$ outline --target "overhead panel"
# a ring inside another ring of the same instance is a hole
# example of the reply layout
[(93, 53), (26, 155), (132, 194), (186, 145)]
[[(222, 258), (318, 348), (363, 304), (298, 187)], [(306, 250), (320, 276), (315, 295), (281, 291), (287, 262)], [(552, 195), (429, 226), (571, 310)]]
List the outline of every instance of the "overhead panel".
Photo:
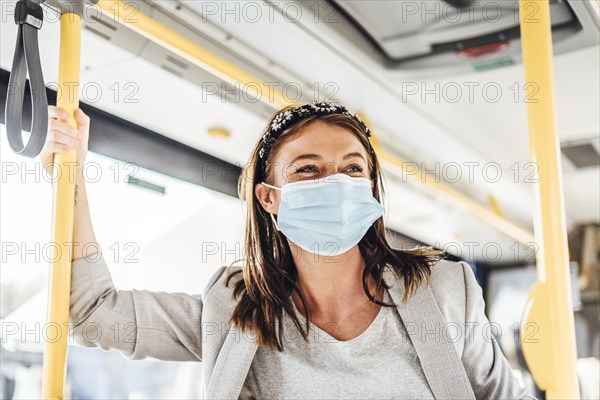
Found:
[[(410, 0), (329, 0), (355, 27), (363, 34), (374, 49), (380, 53), (382, 62), (390, 69), (432, 68), (462, 66), (466, 69), (482, 70), (521, 62), (521, 55), (518, 1), (474, 0), (430, 0), (417, 2)], [(553, 40), (555, 44), (555, 54), (598, 44), (598, 25), (594, 15), (598, 7), (587, 3), (591, 2), (576, 0), (550, 0), (550, 5)], [(531, 9), (525, 19), (535, 20), (536, 10)]]

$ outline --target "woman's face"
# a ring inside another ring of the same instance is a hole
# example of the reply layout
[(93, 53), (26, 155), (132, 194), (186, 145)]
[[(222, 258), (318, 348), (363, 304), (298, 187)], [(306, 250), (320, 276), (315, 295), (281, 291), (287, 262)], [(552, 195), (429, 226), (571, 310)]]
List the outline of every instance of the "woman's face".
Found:
[[(280, 187), (288, 183), (302, 180), (319, 179), (337, 173), (343, 173), (353, 177), (361, 177), (370, 178), (367, 160), (368, 155), (365, 149), (353, 133), (344, 128), (319, 121), (316, 121), (303, 129), (298, 135), (284, 143), (279, 149), (273, 161), (273, 180), (272, 185)], [(255, 186), (255, 194), (267, 212), (277, 215), (280, 201), (280, 191), (272, 190), (258, 182)]]

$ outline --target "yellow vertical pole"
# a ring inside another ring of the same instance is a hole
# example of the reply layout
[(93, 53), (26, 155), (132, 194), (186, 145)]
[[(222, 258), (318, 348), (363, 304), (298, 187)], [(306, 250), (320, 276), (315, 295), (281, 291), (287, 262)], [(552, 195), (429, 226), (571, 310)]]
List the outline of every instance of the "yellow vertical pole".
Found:
[[(44, 352), (42, 393), (44, 399), (63, 399), (66, 373), (66, 363), (68, 339), (68, 324), (70, 301), (71, 269), (74, 205), (74, 194), (76, 150), (72, 150), (66, 153), (56, 153), (54, 158), (57, 174), (53, 189), (52, 247), (54, 251), (50, 266), (48, 294), (47, 325), (45, 331), (47, 335)], [(81, 27), (81, 16), (73, 12), (61, 13), (60, 24), (60, 55), (57, 100), (57, 106), (66, 110), (71, 115), (70, 126), (77, 128), (73, 113), (79, 106), (78, 88), (79, 84)], [(56, 337), (51, 332), (59, 332)]]
[(538, 280), (531, 289), (521, 326), (521, 338), (525, 359), (538, 386), (546, 392), (546, 399), (578, 399), (580, 395), (576, 369), (576, 354), (573, 311), (570, 284), (569, 264), (560, 162), (559, 143), (556, 130), (555, 103), (553, 83), (552, 45), (549, 0), (520, 0), (520, 16), (522, 47), (526, 87), (530, 150), (530, 158), (538, 167), (538, 180), (534, 185), (535, 197), (534, 232), (538, 248), (537, 259)]

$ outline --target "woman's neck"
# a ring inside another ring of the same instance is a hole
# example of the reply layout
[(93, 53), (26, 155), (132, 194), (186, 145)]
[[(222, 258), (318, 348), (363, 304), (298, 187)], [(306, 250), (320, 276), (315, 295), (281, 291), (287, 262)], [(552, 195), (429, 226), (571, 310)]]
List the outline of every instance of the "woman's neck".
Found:
[[(351, 313), (361, 308), (375, 306), (367, 297), (363, 289), (362, 276), (365, 266), (365, 262), (357, 246), (340, 255), (327, 257), (319, 256), (301, 249), (292, 243), (291, 246), (298, 274), (297, 283), (303, 294), (309, 313), (316, 318), (328, 318), (335, 320), (347, 317)], [(304, 314), (300, 299), (295, 290), (292, 296), (299, 311)], [(367, 281), (370, 292), (374, 295), (375, 283), (373, 277), (369, 276)], [(381, 301), (381, 294), (374, 296)]]

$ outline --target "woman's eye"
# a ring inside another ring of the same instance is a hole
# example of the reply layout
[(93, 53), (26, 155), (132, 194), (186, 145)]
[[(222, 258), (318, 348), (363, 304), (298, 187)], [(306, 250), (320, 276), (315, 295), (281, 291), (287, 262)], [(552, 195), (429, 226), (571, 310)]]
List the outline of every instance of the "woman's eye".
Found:
[(363, 171), (363, 170), (360, 166), (356, 165), (354, 165), (347, 168), (346, 171), (352, 173), (358, 173)]
[(318, 172), (316, 166), (312, 165), (311, 166), (307, 166), (297, 169), (297, 173), (313, 173), (313, 174)]

